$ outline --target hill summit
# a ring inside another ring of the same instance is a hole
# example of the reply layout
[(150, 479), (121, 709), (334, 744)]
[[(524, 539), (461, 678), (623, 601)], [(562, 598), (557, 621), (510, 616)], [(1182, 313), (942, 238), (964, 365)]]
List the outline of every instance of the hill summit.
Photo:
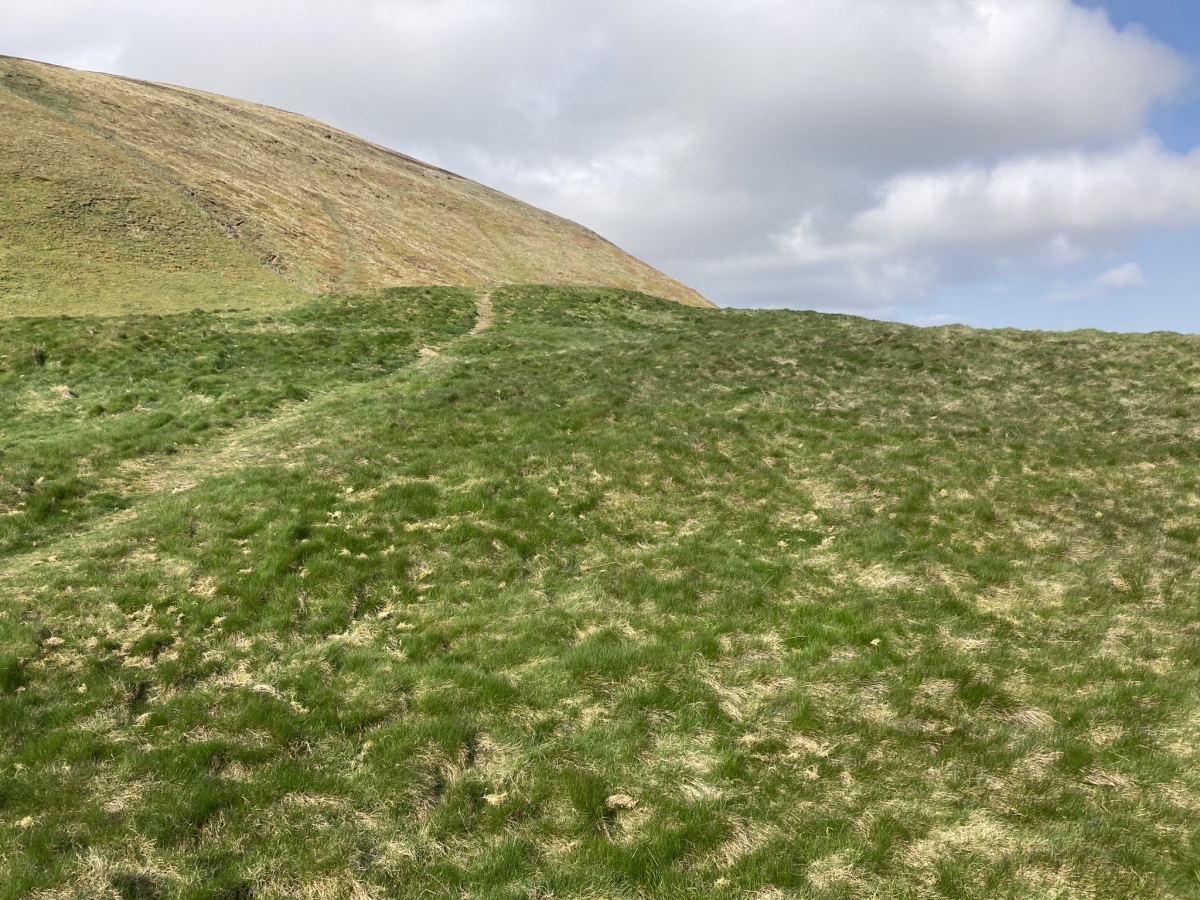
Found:
[(643, 263), (587, 229), (462, 177), (292, 113), (192, 90), (0, 56), (0, 228), (0, 315), (157, 311), (236, 305), (279, 306), (311, 293), (354, 292), (381, 287), (531, 283), (604, 286), (645, 292), (693, 306), (712, 306), (700, 294)]

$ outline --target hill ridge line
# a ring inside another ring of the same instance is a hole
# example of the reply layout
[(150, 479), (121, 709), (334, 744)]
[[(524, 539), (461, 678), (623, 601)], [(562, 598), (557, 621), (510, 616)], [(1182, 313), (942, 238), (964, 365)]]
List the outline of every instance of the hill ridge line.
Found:
[[(88, 70), (75, 70), (70, 67), (7, 54), (0, 54), (0, 62), (9, 61), (34, 64), (68, 72), (83, 71), (145, 87), (162, 90), (187, 96), (200, 96), (230, 111), (236, 111), (236, 107), (229, 103), (230, 97), (203, 89), (104, 72), (92, 72)], [(331, 125), (312, 119), (313, 121), (349, 139), (362, 142), (383, 153), (403, 161), (468, 183), (477, 184), (469, 178), (451, 170), (441, 167)], [(266, 103), (253, 101), (253, 105), (281, 114), (307, 118), (302, 114)], [(591, 231), (578, 223), (564, 217), (559, 217), (585, 230)], [(16, 97), (22, 95), (10, 90)], [(605, 240), (602, 236), (595, 234), (598, 239)], [(78, 123), (87, 128), (87, 123)]]
[[(296, 302), (285, 296), (297, 288), (310, 295), (364, 291), (397, 286), (593, 285), (647, 293), (697, 307), (715, 306), (697, 292), (626, 252), (585, 226), (473, 180), (298, 113), (185, 87), (81, 71), (0, 55), (0, 78), (13, 127), (0, 144), (0, 166), (17, 177), (0, 202), (11, 206), (25, 243), (0, 276), (17, 280), (23, 292), (8, 299), (13, 310), (94, 311), (185, 311), (229, 298), (255, 305)], [(79, 213), (90, 195), (107, 188), (124, 191), (119, 202)], [(23, 169), (54, 175), (45, 185), (21, 181)], [(61, 261), (35, 254), (47, 245), (61, 253)], [(270, 299), (270, 281), (280, 285), (280, 298)], [(235, 252), (220, 250), (229, 238), (240, 248)], [(224, 233), (218, 237), (207, 233), (214, 224)], [(204, 291), (188, 296), (192, 283)], [(183, 197), (185, 208), (167, 195)]]

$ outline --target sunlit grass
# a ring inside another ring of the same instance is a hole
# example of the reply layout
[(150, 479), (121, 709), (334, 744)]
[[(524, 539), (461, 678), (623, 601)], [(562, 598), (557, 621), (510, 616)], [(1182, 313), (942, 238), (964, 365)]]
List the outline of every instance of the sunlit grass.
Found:
[(929, 330), (805, 313), (702, 311), (621, 293), (511, 287), (495, 293), (496, 324), (473, 336), (469, 292), (400, 292), (282, 312), (113, 321), (29, 320), (4, 326), (0, 504), (0, 896), (272, 897), (325, 896), (1189, 897), (1198, 890), (1200, 510), (1196, 485), (1200, 366), (1192, 338)]
[(290, 112), (181, 88), (0, 57), (0, 223), (0, 317), (34, 314), (128, 314), (235, 308), (272, 309), (302, 303), (312, 294), (351, 293), (400, 285), (492, 285), (519, 282), (614, 286), (645, 291), (691, 305), (712, 306), (695, 291), (635, 259), (587, 229), (481, 185)]

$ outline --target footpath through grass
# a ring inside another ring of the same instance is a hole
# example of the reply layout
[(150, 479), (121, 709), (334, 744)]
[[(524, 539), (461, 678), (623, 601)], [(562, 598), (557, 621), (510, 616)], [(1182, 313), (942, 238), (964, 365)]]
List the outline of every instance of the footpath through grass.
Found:
[[(815, 313), (699, 311), (622, 293), (511, 287), (493, 294), (494, 326), (471, 336), (471, 294), (461, 291), (401, 291), (262, 317), (26, 321), (3, 325), (0, 556), (0, 896), (209, 897), (1192, 897), (1200, 893), (1200, 491), (1200, 343), (1188, 337), (921, 330)], [(60, 385), (79, 395), (46, 399)]]

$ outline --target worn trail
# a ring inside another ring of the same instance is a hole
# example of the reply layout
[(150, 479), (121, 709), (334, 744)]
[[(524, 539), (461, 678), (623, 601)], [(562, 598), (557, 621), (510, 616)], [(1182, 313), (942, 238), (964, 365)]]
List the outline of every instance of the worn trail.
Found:
[[(306, 401), (286, 406), (270, 418), (249, 423), (233, 430), (219, 444), (168, 457), (129, 461), (109, 488), (123, 493), (133, 501), (130, 507), (89, 521), (78, 532), (63, 535), (54, 545), (0, 560), (0, 580), (6, 580), (37, 566), (78, 555), (86, 544), (108, 534), (121, 525), (137, 518), (137, 506), (153, 497), (187, 492), (205, 479), (222, 476), (272, 461), (285, 462), (305, 445), (281, 438), (287, 429), (296, 429), (308, 417), (327, 407), (343, 407), (356, 392), (373, 389), (371, 384), (352, 384)], [(453, 340), (452, 344), (489, 329), (495, 320), (489, 290), (475, 299), (476, 319), (470, 331)], [(422, 370), (422, 384), (428, 379), (429, 371), (424, 364), (438, 358), (442, 350), (422, 346), (416, 360), (405, 369), (411, 371)], [(403, 368), (391, 376), (404, 374)]]

